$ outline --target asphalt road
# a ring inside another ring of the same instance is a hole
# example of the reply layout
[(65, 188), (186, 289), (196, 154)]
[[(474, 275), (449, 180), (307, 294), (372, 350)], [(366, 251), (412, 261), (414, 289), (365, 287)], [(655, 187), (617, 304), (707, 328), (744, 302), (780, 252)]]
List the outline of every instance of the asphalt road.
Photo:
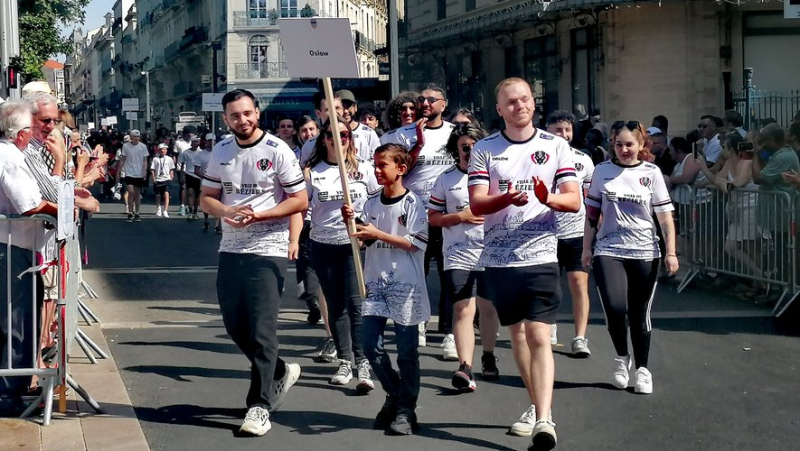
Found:
[[(478, 381), (478, 390), (471, 394), (456, 394), (449, 385), (454, 363), (439, 360), (441, 335), (433, 335), (421, 355), (422, 383), (418, 412), (423, 429), (414, 437), (390, 437), (369, 428), (384, 399), (379, 389), (364, 398), (356, 395), (353, 381), (349, 387), (333, 387), (327, 382), (337, 367), (311, 361), (325, 334), (321, 326), (308, 326), (293, 283), (288, 283), (280, 324), (281, 356), (302, 366), (303, 374), (280, 411), (272, 415), (272, 430), (263, 438), (239, 438), (235, 433), (243, 416), (249, 364), (226, 335), (220, 320), (214, 287), (217, 237), (201, 231), (200, 223), (177, 218), (164, 220), (145, 213), (143, 223), (125, 224), (119, 205), (108, 205), (90, 221), (87, 230), (90, 263), (85, 276), (102, 298), (89, 304), (102, 318), (107, 338), (152, 450), (203, 449), (381, 450), (526, 449), (530, 439), (510, 436), (507, 429), (527, 407), (526, 395), (514, 366), (507, 333), (503, 330), (497, 351), (502, 378), (496, 382)], [(798, 327), (772, 321), (769, 309), (728, 295), (722, 286), (690, 289), (679, 295), (670, 285), (660, 287), (653, 308), (654, 335), (650, 362), (656, 392), (649, 397), (615, 389), (609, 384), (613, 354), (597, 298), (592, 300), (592, 319), (588, 335), (593, 354), (589, 360), (573, 359), (568, 352), (572, 331), (570, 302), (566, 298), (559, 311), (559, 339), (564, 344), (556, 346), (556, 378), (553, 413), (561, 450), (783, 450), (795, 448), (800, 438), (800, 383)]]

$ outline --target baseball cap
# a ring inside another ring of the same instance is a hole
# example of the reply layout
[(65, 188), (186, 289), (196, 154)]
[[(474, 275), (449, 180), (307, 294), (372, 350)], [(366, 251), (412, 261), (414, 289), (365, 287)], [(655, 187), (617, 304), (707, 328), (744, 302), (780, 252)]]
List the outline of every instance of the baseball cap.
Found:
[(158, 148), (161, 149), (168, 149), (168, 145), (163, 143), (162, 143), (158, 145)]
[(652, 136), (653, 135), (658, 134), (662, 134), (662, 132), (659, 128), (655, 127), (649, 127), (646, 131), (648, 135)]
[(202, 139), (198, 136), (192, 136), (190, 140), (190, 141), (194, 142), (192, 141), (199, 141)]
[(348, 101), (356, 104), (356, 100), (354, 94), (349, 90), (341, 90), (337, 92), (337, 94), (342, 102)]
[(209, 133), (205, 135), (205, 139), (208, 140), (213, 140), (215, 139), (215, 135), (213, 133)]
[(141, 137), (141, 133), (139, 130), (135, 129), (134, 129), (130, 131), (130, 136), (133, 137)]

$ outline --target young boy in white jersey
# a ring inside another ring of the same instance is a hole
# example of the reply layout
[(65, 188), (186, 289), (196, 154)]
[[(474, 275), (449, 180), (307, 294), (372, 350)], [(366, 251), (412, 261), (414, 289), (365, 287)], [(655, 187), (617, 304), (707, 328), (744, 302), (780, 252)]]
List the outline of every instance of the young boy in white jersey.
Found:
[[(151, 173), (154, 184), (154, 191), (157, 208), (156, 213), (157, 217), (169, 218), (168, 210), (169, 208), (169, 185), (174, 177), (175, 165), (173, 159), (166, 156), (168, 148), (166, 144), (160, 144), (158, 148), (158, 153), (151, 163)], [(161, 201), (163, 195), (163, 210)]]
[[(590, 156), (582, 151), (572, 148), (572, 155), (578, 180), (582, 184), (581, 195), (581, 209), (576, 213), (556, 212), (556, 216), (558, 231), (558, 259), (559, 265), (566, 273), (572, 301), (575, 335), (571, 343), (572, 352), (575, 356), (585, 358), (591, 355), (586, 336), (589, 312), (588, 275), (587, 269), (582, 265), (581, 258), (583, 247), (583, 241), (585, 214), (583, 199), (591, 184), (594, 165)], [(573, 136), (574, 115), (564, 110), (556, 110), (547, 117), (547, 131), (564, 139), (569, 143)], [(551, 344), (557, 344), (557, 328), (554, 322), (551, 331)]]
[[(355, 235), (367, 245), (364, 268), (367, 296), (362, 307), (362, 328), (364, 351), (387, 396), (386, 400), (373, 425), (374, 429), (388, 429), (389, 434), (410, 435), (419, 428), (415, 411), (420, 387), (420, 375), (418, 345), (418, 325), (430, 319), (430, 308), (423, 268), (423, 256), (427, 243), (427, 220), (423, 203), (413, 192), (403, 186), (403, 177), (409, 168), (409, 158), (404, 148), (395, 143), (379, 146), (374, 155), (376, 181), (384, 187), (380, 194), (370, 197), (364, 204)], [(393, 367), (384, 346), (384, 333), (387, 322), (390, 318), (394, 323), (398, 353), (397, 362), (399, 373)], [(341, 210), (345, 218), (355, 218), (354, 209), (345, 205)]]
[(477, 265), (483, 248), (483, 217), (472, 214), (469, 203), (467, 170), (473, 145), (485, 137), (483, 130), (469, 125), (457, 125), (447, 144), (448, 152), (457, 163), (438, 177), (430, 194), (428, 205), (429, 224), (443, 228), (443, 248), (445, 260), (444, 285), (442, 289), (453, 307), (455, 345), (460, 364), (452, 379), (453, 386), (462, 391), (470, 392), (477, 390), (472, 368), (475, 340), (473, 321), (476, 313), (476, 302), (480, 313), (480, 328), (483, 351), (482, 362), (482, 375), (485, 380), (495, 380), (500, 377), (493, 351), (498, 327), (497, 314), (488, 296), (482, 268)]
[[(529, 84), (521, 78), (510, 78), (499, 83), (496, 89), (497, 111), (505, 123), (505, 129), (477, 143), (471, 155), (469, 170), (470, 207), (475, 215), (485, 215), (484, 232), (484, 249), (479, 263), (485, 268), (490, 297), (495, 305), (501, 325), (509, 327), (517, 365), (530, 397), (531, 405), (510, 430), (517, 435), (533, 435), (530, 451), (553, 450), (557, 440), (554, 425), (550, 416), (554, 378), (554, 363), (550, 341), (550, 325), (554, 323), (560, 299), (560, 292), (555, 211), (577, 212), (580, 207), (580, 195), (571, 150), (567, 142), (533, 127), (534, 101)], [(550, 192), (558, 185), (560, 194)]]

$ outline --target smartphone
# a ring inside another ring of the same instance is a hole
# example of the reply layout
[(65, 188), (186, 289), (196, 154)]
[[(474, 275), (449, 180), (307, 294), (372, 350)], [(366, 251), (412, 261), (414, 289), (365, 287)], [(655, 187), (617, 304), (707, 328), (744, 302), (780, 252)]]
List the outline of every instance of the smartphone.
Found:
[(694, 144), (693, 142), (693, 150), (692, 150), (694, 159), (699, 157), (697, 156), (701, 156), (705, 154), (703, 154), (703, 149), (704, 145), (699, 142), (695, 142)]
[(737, 146), (737, 150), (740, 152), (753, 152), (754, 148), (754, 146), (752, 142), (739, 142)]
[[(372, 239), (368, 239), (370, 240), (362, 240), (365, 246), (369, 247), (370, 246), (376, 242), (378, 240)], [(365, 224), (363, 220), (361, 218), (357, 217), (353, 219), (357, 225), (363, 225)]]

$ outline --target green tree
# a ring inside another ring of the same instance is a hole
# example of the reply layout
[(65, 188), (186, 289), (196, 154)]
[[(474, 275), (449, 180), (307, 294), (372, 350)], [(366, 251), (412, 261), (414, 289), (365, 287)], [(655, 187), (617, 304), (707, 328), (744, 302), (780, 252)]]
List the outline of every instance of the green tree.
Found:
[(59, 24), (70, 26), (77, 26), (83, 24), (86, 6), (91, 0), (19, 0), (18, 4), (19, 10), (20, 55), (16, 62), (21, 70), (23, 82), (43, 78), (42, 65), (48, 59), (60, 53), (68, 54), (72, 52), (73, 45), (71, 36), (60, 36)]

